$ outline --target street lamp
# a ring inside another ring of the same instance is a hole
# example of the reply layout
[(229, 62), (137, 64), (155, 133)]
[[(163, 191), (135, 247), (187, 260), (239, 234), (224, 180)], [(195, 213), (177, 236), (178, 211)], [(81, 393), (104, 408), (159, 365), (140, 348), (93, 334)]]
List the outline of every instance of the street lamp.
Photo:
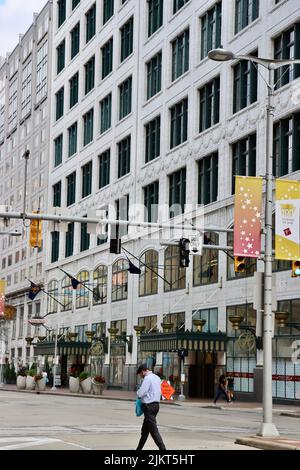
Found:
[(273, 102), (275, 85), (274, 82), (274, 71), (283, 66), (294, 64), (300, 64), (300, 60), (290, 59), (271, 59), (261, 58), (249, 55), (237, 55), (230, 51), (220, 48), (212, 50), (208, 54), (209, 58), (216, 61), (223, 62), (233, 60), (246, 60), (261, 65), (267, 69), (269, 75), (267, 84), (268, 92), (266, 110), (266, 170), (265, 175), (266, 183), (265, 206), (265, 225), (264, 229), (265, 237), (264, 274), (264, 308), (263, 359), (264, 363), (263, 372), (263, 421), (258, 435), (266, 437), (273, 437), (279, 435), (276, 427), (272, 421), (272, 331), (273, 322), (272, 307), (272, 214), (273, 192), (272, 180), (273, 156), (273, 113), (274, 109)]

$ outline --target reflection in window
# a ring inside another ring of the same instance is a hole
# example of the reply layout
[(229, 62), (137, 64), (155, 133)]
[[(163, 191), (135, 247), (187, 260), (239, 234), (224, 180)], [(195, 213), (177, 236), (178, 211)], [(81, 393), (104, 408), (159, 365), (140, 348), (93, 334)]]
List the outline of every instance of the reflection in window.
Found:
[(242, 322), (244, 325), (256, 327), (256, 312), (253, 308), (253, 304), (249, 304), (245, 303), (240, 305), (230, 306), (227, 307), (227, 335), (230, 336), (239, 336), (240, 332), (239, 331), (237, 332), (233, 330), (231, 322), (229, 320), (229, 316), (234, 315), (239, 315), (243, 317), (243, 322)]
[[(193, 312), (193, 319), (201, 319), (206, 320), (206, 322), (202, 330), (204, 332), (209, 332), (213, 333), (218, 332), (218, 309), (216, 308), (212, 308), (214, 309), (209, 309), (197, 310)], [(193, 331), (197, 330), (196, 326), (193, 325)]]
[(85, 288), (84, 285), (85, 284), (88, 284), (89, 280), (89, 272), (87, 271), (82, 271), (78, 274), (77, 279), (84, 284), (80, 284), (79, 284), (76, 290), (76, 308), (80, 308), (89, 306), (88, 305), (89, 297), (89, 293), (88, 289)]
[(169, 331), (171, 331), (175, 332), (178, 328), (178, 330), (185, 331), (185, 312), (181, 312), (177, 313), (169, 313), (163, 316), (163, 322), (166, 323), (172, 323), (173, 325), (172, 329)]
[(62, 281), (62, 296), (61, 301), (63, 305), (62, 310), (63, 311), (70, 310), (72, 307), (73, 289), (71, 284), (71, 280), (67, 275)]
[(95, 270), (93, 274), (94, 283), (93, 292), (93, 304), (106, 303), (107, 301), (107, 266), (101, 265), (95, 269)]
[(58, 282), (54, 280), (53, 280), (49, 282), (48, 286), (48, 290), (49, 294), (53, 297), (49, 297), (48, 295), (48, 306), (47, 313), (53, 313), (57, 312), (57, 304), (56, 300), (58, 300)]
[[(216, 250), (204, 249), (202, 255), (203, 256), (193, 256), (193, 285), (195, 286), (214, 283), (218, 281), (218, 251)], [(206, 233), (204, 243), (206, 244), (219, 245), (219, 238), (217, 234), (213, 233)]]
[(153, 294), (157, 294), (158, 290), (158, 277), (156, 273), (158, 272), (158, 253), (153, 250), (149, 250), (143, 254), (140, 258), (143, 264), (140, 264), (141, 273), (139, 277), (139, 296), (149, 295)]
[(164, 283), (164, 290), (168, 291), (185, 288), (186, 280), (186, 269), (179, 266), (179, 247), (175, 246), (169, 246), (165, 251), (164, 276), (167, 282)]
[(122, 259), (115, 262), (112, 267), (112, 301), (117, 301), (127, 299), (128, 283), (128, 264), (127, 260)]

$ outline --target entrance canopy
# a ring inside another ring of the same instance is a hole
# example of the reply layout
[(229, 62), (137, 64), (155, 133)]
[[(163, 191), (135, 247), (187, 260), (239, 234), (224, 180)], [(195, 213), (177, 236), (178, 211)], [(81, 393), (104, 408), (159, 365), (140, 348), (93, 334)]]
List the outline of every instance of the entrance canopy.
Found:
[(140, 338), (140, 351), (163, 352), (169, 352), (176, 351), (182, 348), (191, 351), (216, 352), (226, 352), (226, 343), (228, 339), (227, 335), (224, 333), (195, 332), (185, 331), (177, 331), (169, 333), (142, 334)]
[[(60, 341), (57, 344), (57, 355), (85, 355), (91, 347), (90, 343), (86, 342)], [(55, 351), (55, 342), (43, 342), (36, 344), (34, 350), (36, 355), (54, 355)]]

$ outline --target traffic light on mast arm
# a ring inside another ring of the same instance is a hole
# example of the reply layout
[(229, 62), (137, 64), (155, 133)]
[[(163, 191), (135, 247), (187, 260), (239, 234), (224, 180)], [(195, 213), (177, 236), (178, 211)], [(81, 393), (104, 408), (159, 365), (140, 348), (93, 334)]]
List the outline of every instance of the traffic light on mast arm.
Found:
[(246, 271), (246, 258), (241, 256), (235, 256), (234, 259), (234, 271), (237, 273), (245, 273)]
[(294, 260), (296, 261), (292, 261), (292, 272), (291, 277), (296, 277), (300, 276), (300, 260)]
[[(35, 219), (31, 221), (30, 226), (30, 246), (33, 248), (40, 248), (42, 245), (42, 222), (43, 221)], [(33, 213), (37, 213), (39, 212), (35, 212)]]
[(185, 268), (189, 266), (189, 261), (190, 263), (189, 256), (190, 250), (189, 248), (190, 240), (186, 238), (183, 238), (179, 240), (179, 253), (180, 259), (179, 261), (180, 267)]

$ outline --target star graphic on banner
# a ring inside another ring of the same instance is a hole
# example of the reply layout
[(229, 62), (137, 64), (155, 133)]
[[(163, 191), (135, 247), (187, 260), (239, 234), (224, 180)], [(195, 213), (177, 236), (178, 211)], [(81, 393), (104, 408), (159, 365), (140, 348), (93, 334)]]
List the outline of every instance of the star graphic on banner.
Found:
[(246, 241), (248, 242), (250, 240), (249, 237), (246, 237), (245, 240)]
[(247, 248), (246, 250), (245, 248), (243, 252), (245, 253), (243, 254), (245, 254), (249, 253), (248, 252)]
[(245, 231), (243, 231), (242, 230), (241, 235), (245, 235)]
[(253, 248), (253, 246), (250, 242), (247, 246), (249, 249), (252, 248)]
[(247, 220), (245, 218), (243, 221), (243, 224), (247, 224)]
[(255, 216), (257, 217), (255, 218), (260, 218), (261, 214), (258, 212), (256, 212)]
[(245, 204), (248, 205), (250, 205), (251, 202), (248, 198), (246, 201), (245, 199)]
[(256, 222), (255, 218), (253, 218), (252, 221), (254, 224)]
[(244, 205), (242, 205), (242, 209), (246, 209), (246, 206)]
[(248, 193), (245, 193), (244, 196), (247, 197), (248, 197)]
[(257, 255), (259, 255), (259, 251), (255, 251), (255, 255), (259, 256)]
[(240, 191), (244, 191), (244, 187), (240, 187)]

